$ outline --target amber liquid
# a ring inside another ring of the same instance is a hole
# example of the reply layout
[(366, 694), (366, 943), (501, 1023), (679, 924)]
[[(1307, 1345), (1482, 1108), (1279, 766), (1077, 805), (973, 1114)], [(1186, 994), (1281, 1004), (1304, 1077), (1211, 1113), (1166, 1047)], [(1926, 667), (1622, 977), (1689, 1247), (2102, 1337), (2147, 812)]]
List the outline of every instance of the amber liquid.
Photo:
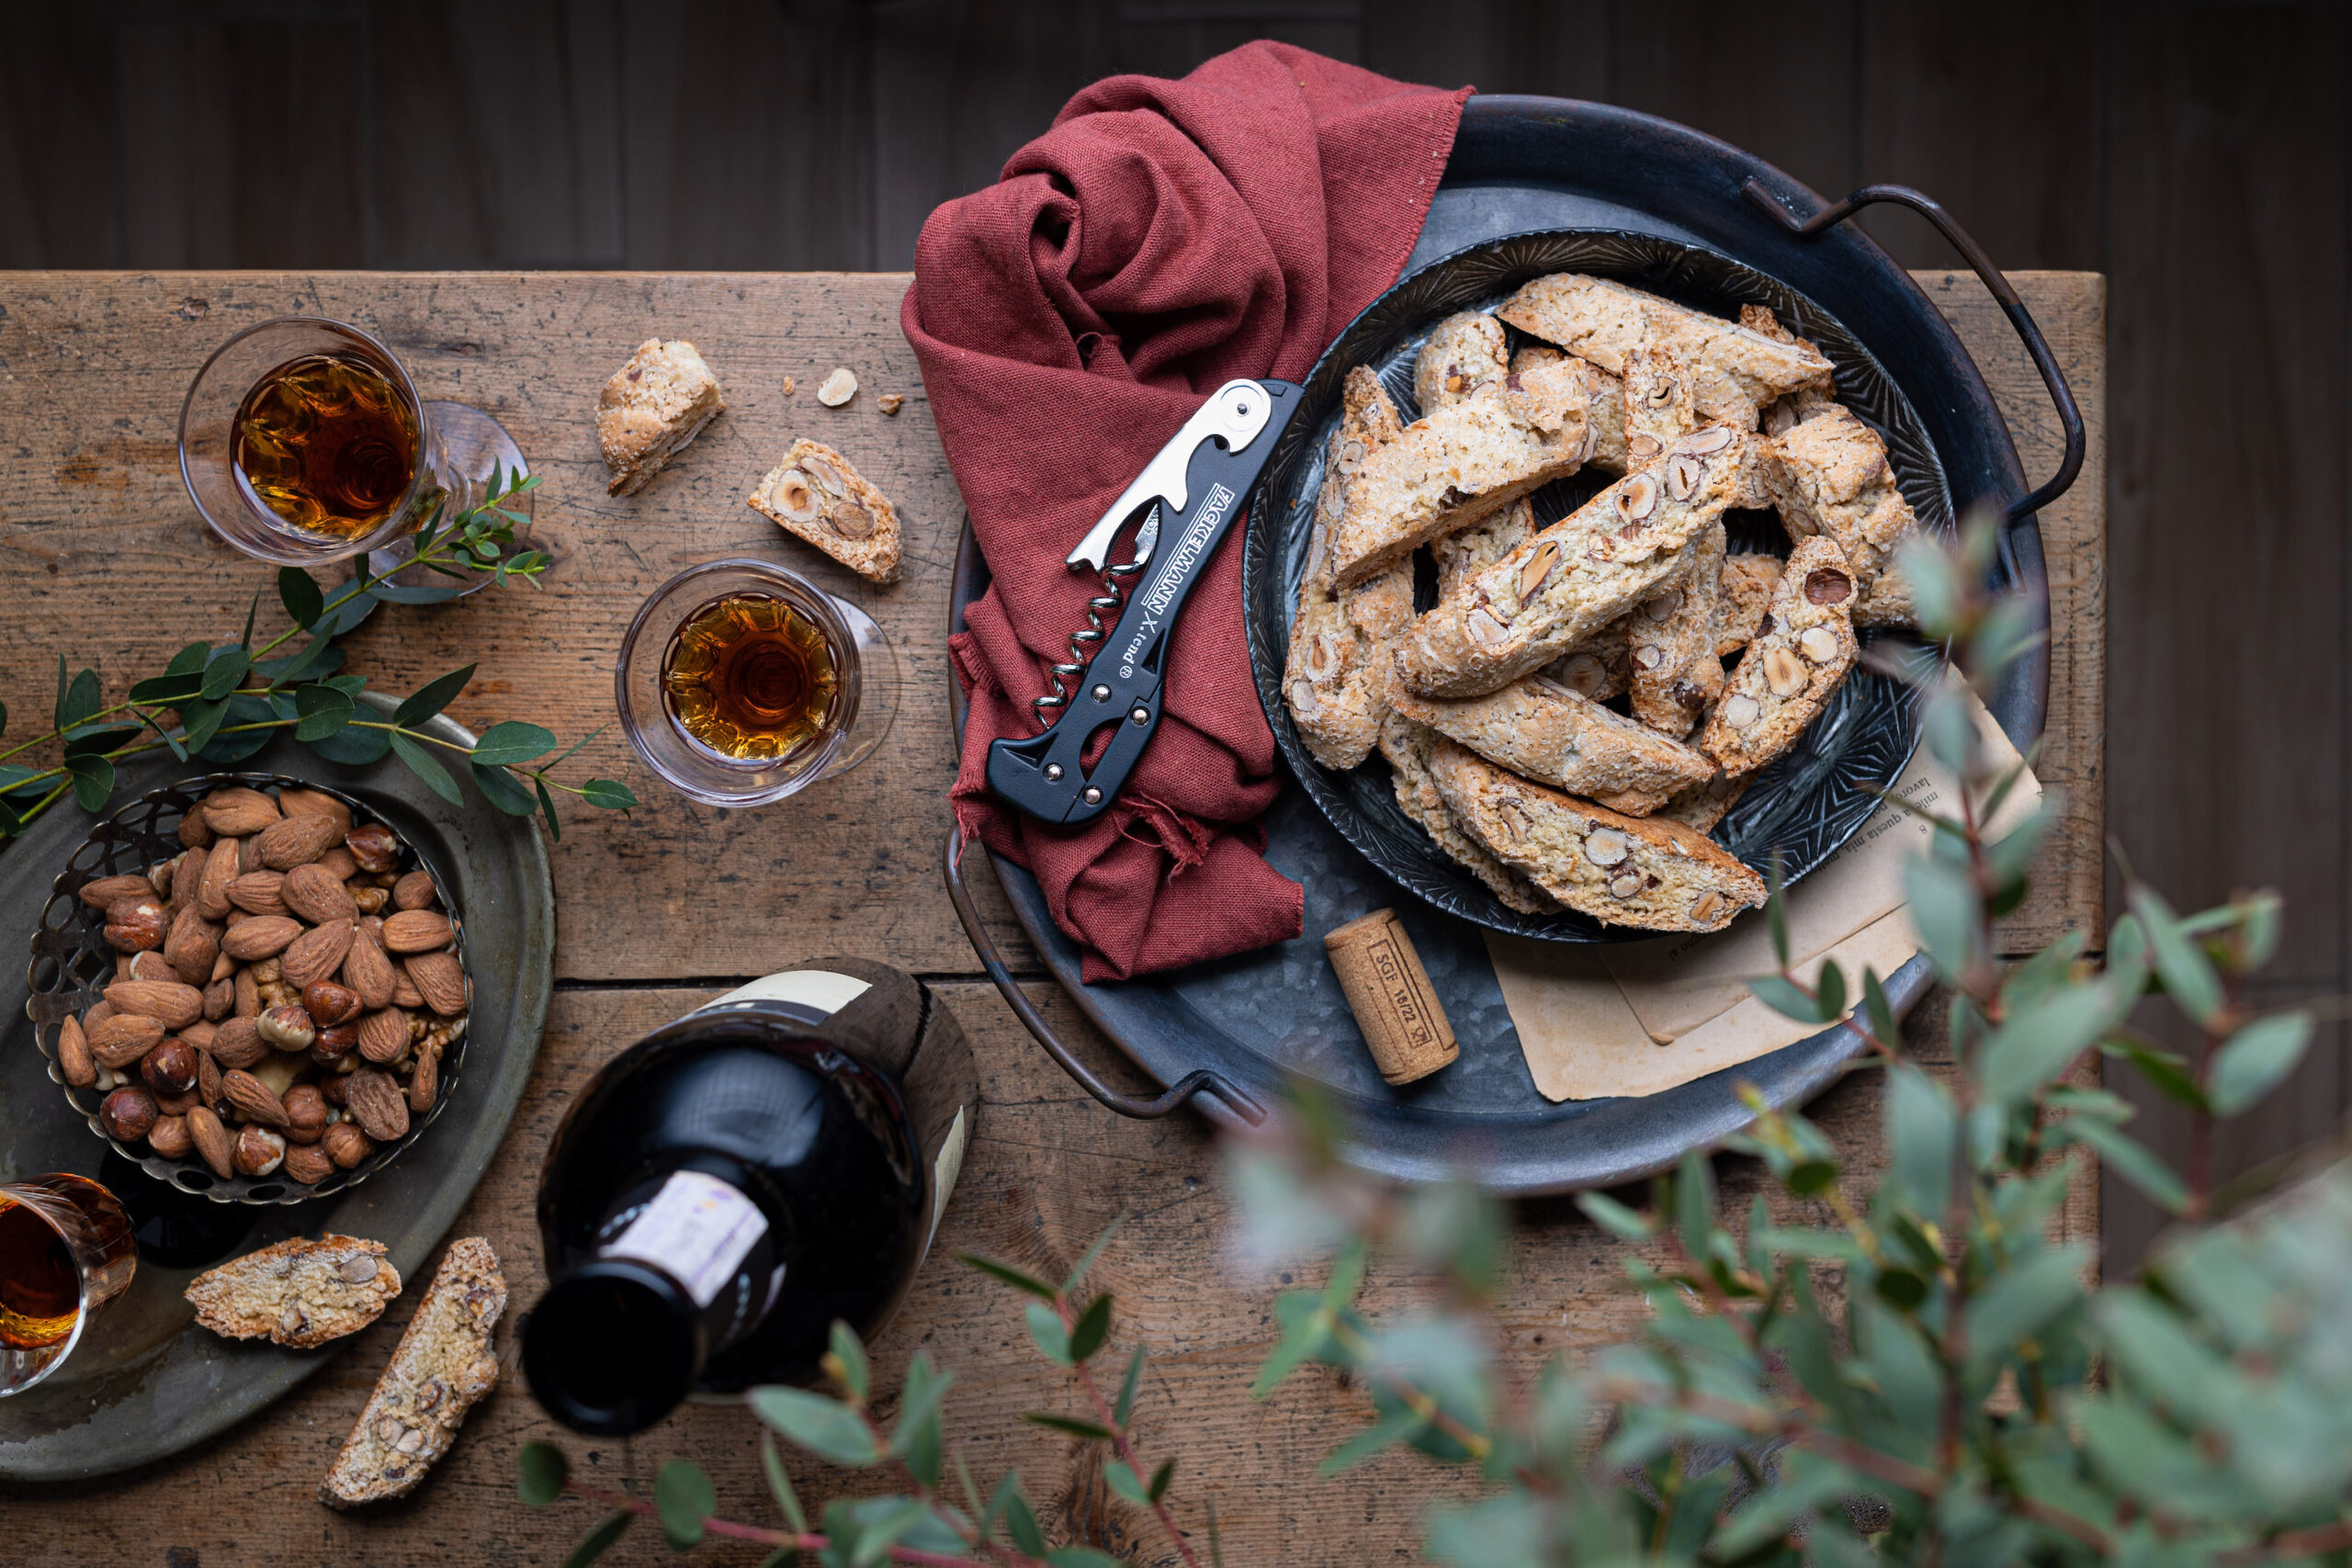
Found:
[[(72, 1335), (81, 1309), (82, 1278), (74, 1249), (44, 1216), (16, 1198), (0, 1195), (0, 1349), (36, 1350), (58, 1345)], [(56, 1174), (22, 1185), (44, 1189), (65, 1205), (67, 1223), (75, 1224), (92, 1255), (93, 1308), (128, 1284), (134, 1242), (129, 1220), (110, 1193), (97, 1184), (77, 1177)]]
[(368, 358), (349, 352), (301, 356), (272, 370), (248, 392), (235, 418), (231, 457), (254, 497), (295, 529), (334, 538), (356, 538), (376, 529), (390, 517), (409, 492), (422, 451), (418, 427), (411, 404), (390, 376)]
[(664, 704), (674, 725), (698, 743), (731, 761), (782, 761), (820, 739), (836, 716), (842, 688), (832, 649), (820, 627), (783, 600), (766, 595), (739, 593), (703, 605), (680, 626), (663, 657)]

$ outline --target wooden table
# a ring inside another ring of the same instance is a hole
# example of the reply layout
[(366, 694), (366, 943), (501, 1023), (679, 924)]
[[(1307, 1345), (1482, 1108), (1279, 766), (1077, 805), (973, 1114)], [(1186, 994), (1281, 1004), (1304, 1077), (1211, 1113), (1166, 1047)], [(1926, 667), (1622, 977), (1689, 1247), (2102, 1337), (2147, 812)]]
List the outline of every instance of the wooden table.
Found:
[[(1119, 1297), (1118, 1348), (1144, 1337), (1154, 1355), (1137, 1416), (1148, 1452), (1178, 1456), (1178, 1516), (1195, 1529), (1214, 1498), (1233, 1563), (1411, 1560), (1423, 1498), (1465, 1479), (1393, 1454), (1326, 1483), (1309, 1472), (1369, 1408), (1358, 1389), (1304, 1375), (1261, 1404), (1243, 1392), (1272, 1336), (1268, 1301), (1281, 1281), (1238, 1278), (1219, 1252), (1227, 1220), (1213, 1140), (1198, 1120), (1128, 1123), (1094, 1106), (1049, 1064), (983, 980), (937, 878), (952, 760), (944, 646), (946, 593), (962, 512), (896, 311), (909, 279), (897, 276), (0, 274), (0, 695), (25, 723), (47, 710), (55, 654), (98, 666), (111, 695), (190, 639), (232, 636), (266, 570), (215, 541), (180, 488), (174, 445), (180, 400), (201, 359), (235, 330), (278, 313), (321, 313), (356, 322), (403, 357), (425, 396), (478, 403), (507, 424), (543, 477), (538, 527), (560, 558), (542, 593), (515, 588), (443, 608), (383, 612), (349, 639), (352, 669), (397, 692), (475, 659), (482, 671), (453, 716), (473, 727), (526, 716), (572, 739), (613, 719), (611, 668), (627, 621), (651, 587), (685, 565), (739, 553), (781, 559), (868, 608), (895, 639), (905, 682), (896, 728), (866, 765), (770, 808), (736, 814), (687, 805), (660, 786), (608, 728), (574, 766), (630, 782), (646, 804), (630, 817), (577, 811), (551, 852), (560, 908), (556, 996), (536, 1073), (506, 1144), (452, 1234), (485, 1234), (503, 1257), (518, 1313), (544, 1286), (531, 1207), (546, 1139), (573, 1092), (626, 1043), (736, 980), (827, 953), (878, 957), (929, 978), (975, 1038), (987, 1104), (933, 1259), (876, 1355), (888, 1382), (919, 1346), (957, 1373), (948, 1429), (984, 1482), (1016, 1465), (1046, 1511), (1085, 1539), (1125, 1543), (1131, 1520), (1063, 1440), (1016, 1420), (1020, 1411), (1069, 1407), (1065, 1378), (1028, 1349), (1016, 1302), (945, 1258), (978, 1248), (1056, 1272), (1118, 1213), (1131, 1216), (1094, 1276)], [(580, 1470), (608, 1483), (647, 1479), (665, 1456), (691, 1454), (712, 1472), (725, 1517), (771, 1522), (752, 1420), (736, 1407), (690, 1408), (631, 1443), (587, 1442), (552, 1428), (514, 1382), (472, 1417), (453, 1455), (411, 1503), (368, 1517), (330, 1514), (312, 1493), (409, 1315), (413, 1292), (292, 1396), (200, 1450), (129, 1475), (75, 1486), (0, 1492), (0, 1557), (11, 1563), (553, 1562), (596, 1516), (584, 1504), (532, 1513), (514, 1499), (514, 1453), (528, 1438), (560, 1437)], [(2006, 927), (2013, 951), (2102, 920), (2105, 289), (2095, 274), (2018, 275), (2082, 401), (2092, 440), (2082, 479), (2043, 519), (2055, 620), (2048, 734), (2039, 770), (2063, 807), (2030, 900)], [(1625, 1337), (1642, 1309), (1618, 1290), (1622, 1250), (1560, 1201), (1524, 1205), (1503, 1324), (1515, 1363)], [(725, 383), (730, 409), (639, 496), (608, 499), (590, 420), (595, 389), (639, 341), (656, 333), (695, 341)], [(741, 499), (800, 433), (838, 446), (898, 502), (908, 536), (904, 581), (879, 592), (780, 534)], [(1973, 279), (1938, 272), (1919, 280), (1953, 320), (1999, 395), (2032, 480), (2055, 466), (2055, 424), (2031, 367)], [(1814, 1111), (1860, 1168), (1876, 1164), (1876, 1075), (1835, 1086)], [(1042, 974), (986, 874), (981, 896), (1017, 973)], [(844, 363), (864, 389), (845, 411), (820, 407), (813, 387)], [(1910, 1028), (1923, 1058), (1944, 1057), (1940, 1008), (1929, 1001)], [(1029, 988), (1069, 1037), (1089, 1031), (1049, 980)], [(835, 1495), (856, 1479), (797, 1465), (803, 1495)], [(625, 1540), (611, 1562), (667, 1559), (650, 1529)], [(2096, 1232), (2095, 1190), (2084, 1183), (2066, 1216), (2070, 1233)], [(1744, 1208), (1756, 1171), (1726, 1160), (1726, 1202)], [(1407, 1300), (1410, 1281), (1379, 1280), (1371, 1305)], [(706, 1559), (752, 1562), (759, 1553), (719, 1544)]]

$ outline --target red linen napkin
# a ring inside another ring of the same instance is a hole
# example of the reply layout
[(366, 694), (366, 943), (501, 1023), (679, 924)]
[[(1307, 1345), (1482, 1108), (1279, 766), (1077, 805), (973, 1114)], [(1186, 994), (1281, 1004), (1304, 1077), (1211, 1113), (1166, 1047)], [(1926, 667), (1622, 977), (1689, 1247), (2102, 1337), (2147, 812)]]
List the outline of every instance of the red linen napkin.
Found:
[(1114, 76), (1077, 95), (1046, 134), (1013, 155), (997, 186), (939, 208), (923, 227), (901, 325), (917, 355), (942, 439), (994, 581), (949, 648), (971, 708), (953, 802), (965, 833), (1031, 868), (1058, 927), (1084, 948), (1084, 979), (1125, 978), (1245, 951), (1299, 934), (1303, 891), (1264, 862), (1261, 816), (1279, 792), (1273, 742), (1253, 689), (1241, 615), (1238, 526), (1190, 598), (1174, 630), (1159, 728), (1113, 808), (1083, 828), (1048, 827), (998, 802), (984, 783), (989, 741), (1041, 730), (1033, 709), (1100, 579), (1063, 566), (1066, 554), (1210, 391), (1236, 376), (1301, 379), (1333, 335), (1396, 279), (1418, 236), (1468, 95), (1408, 85), (1288, 46), (1259, 41), (1208, 62), (1182, 80)]

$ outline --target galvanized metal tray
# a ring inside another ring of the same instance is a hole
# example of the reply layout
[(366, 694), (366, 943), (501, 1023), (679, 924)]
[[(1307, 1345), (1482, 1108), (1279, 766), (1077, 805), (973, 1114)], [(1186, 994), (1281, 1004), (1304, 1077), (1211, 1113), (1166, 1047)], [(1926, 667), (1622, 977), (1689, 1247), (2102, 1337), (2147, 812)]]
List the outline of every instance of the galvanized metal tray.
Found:
[[(135, 1212), (176, 1199), (227, 1224), (215, 1257), (170, 1262), (143, 1245), (136, 1280), (70, 1363), (35, 1390), (0, 1402), (0, 1481), (36, 1482), (97, 1476), (153, 1461), (200, 1442), (279, 1398), (337, 1353), (224, 1340), (196, 1327), (181, 1292), (202, 1266), (289, 1236), (334, 1231), (384, 1242), (390, 1261), (412, 1284), (482, 1175), (505, 1133), (537, 1056), (548, 1007), (555, 921), (548, 858), (535, 825), (473, 800), (463, 809), (447, 806), (392, 758), (366, 767), (340, 767), (288, 740), (277, 740), (243, 766), (317, 781), (361, 800), (428, 855), (468, 918), (466, 941), (475, 995), (463, 1074), (414, 1147), (364, 1186), (293, 1205), (268, 1207), (215, 1204), (169, 1190), (107, 1148), (60, 1098), (26, 1013), (27, 984), (21, 965), (0, 976), (0, 1178), (64, 1170), (107, 1180)], [(59, 870), (89, 831), (90, 818), (62, 803), (0, 853), (0, 912), (24, 938), (39, 921)], [(123, 767), (122, 798), (202, 771), (165, 756)], [(443, 716), (424, 728), (467, 745), (474, 737)], [(392, 702), (368, 694), (362, 697), (388, 713)]]

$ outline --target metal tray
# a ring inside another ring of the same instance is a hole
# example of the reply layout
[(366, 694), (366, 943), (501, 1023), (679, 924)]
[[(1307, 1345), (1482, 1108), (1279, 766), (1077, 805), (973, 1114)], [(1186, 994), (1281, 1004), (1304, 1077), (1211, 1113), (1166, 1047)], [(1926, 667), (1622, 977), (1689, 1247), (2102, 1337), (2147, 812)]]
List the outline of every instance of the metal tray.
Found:
[[(1266, 817), (1269, 861), (1306, 889), (1303, 937), (1238, 957), (1126, 984), (1082, 985), (1078, 951), (1053, 925), (1035, 881), (1018, 866), (991, 856), (1015, 912), (1046, 964), (1089, 1019), (1169, 1091), (1148, 1101), (1122, 1095), (1095, 1077), (1034, 1010), (997, 956), (962, 885), (961, 845), (950, 837), (946, 879), (986, 968), (1042, 1044), (1098, 1100), (1126, 1115), (1162, 1115), (1194, 1098), (1219, 1122), (1256, 1121), (1293, 1072), (1328, 1085), (1354, 1120), (1349, 1159), (1384, 1176), (1414, 1182), (1464, 1175), (1506, 1195), (1610, 1186), (1668, 1166), (1686, 1149), (1719, 1141), (1749, 1120), (1731, 1086), (1748, 1081), (1773, 1104), (1800, 1103), (1832, 1081), (1861, 1043), (1852, 1030), (1837, 1027), (1742, 1066), (1650, 1097), (1550, 1104), (1533, 1089), (1477, 928), (1413, 898), (1349, 846), (1301, 789), (1288, 789)], [(2006, 502), (2010, 517), (1997, 570), (2047, 614), (2048, 588), (2033, 508), (2064, 491), (2080, 461), (2080, 423), (2053, 363), (2005, 281), (1933, 203), (1898, 187), (1870, 187), (1835, 207), (1758, 159), (1677, 124), (1607, 106), (1545, 98), (1481, 96), (1468, 101), (1453, 152), (1405, 276), (1474, 244), (1531, 231), (1586, 229), (1661, 236), (1719, 253), (1820, 305), (1880, 364), (1916, 414), (1955, 501)], [(1870, 200), (1900, 200), (1939, 222), (2018, 323), (2070, 429), (2069, 455), (2058, 476), (2029, 495), (2016, 451), (1988, 389), (1947, 321), (1899, 265), (1842, 217)], [(1321, 949), (1320, 933), (1369, 909), (1396, 907), (1463, 1045), (1461, 1059), (1428, 1080), (1392, 1089), (1374, 1072)], [(1989, 705), (2020, 748), (2041, 734), (2046, 696), (2046, 651), (2020, 662)], [(988, 580), (967, 528), (951, 592), (951, 630)], [(1889, 981), (1898, 1010), (1926, 991), (1929, 968), (1916, 959)]]
[[(135, 1211), (175, 1200), (232, 1228), (213, 1257), (167, 1263), (144, 1245), (133, 1286), (107, 1310), (90, 1344), (46, 1383), (0, 1403), (0, 1481), (40, 1482), (101, 1475), (147, 1463), (198, 1444), (278, 1398), (326, 1363), (338, 1346), (306, 1351), (223, 1339), (198, 1328), (180, 1292), (203, 1266), (290, 1236), (332, 1231), (379, 1240), (412, 1287), (502, 1142), (537, 1053), (550, 995), (554, 908), (546, 852), (534, 825), (475, 801), (463, 810), (447, 806), (393, 758), (361, 768), (334, 765), (291, 741), (276, 740), (243, 767), (318, 781), (362, 801), (429, 857), (468, 919), (467, 948), (474, 990), (464, 1072), (416, 1146), (363, 1187), (288, 1206), (220, 1204), (171, 1190), (110, 1152), (59, 1099), (27, 1015), (24, 971), (12, 964), (0, 999), (0, 1174), (72, 1172), (103, 1179)], [(59, 867), (90, 830), (90, 818), (61, 803), (0, 854), (0, 906), (28, 932), (40, 919)], [(130, 797), (189, 773), (167, 755), (124, 767), (122, 791)], [(444, 716), (425, 728), (463, 745), (475, 738)], [(329, 1434), (318, 1457), (322, 1474), (333, 1457)], [(391, 700), (362, 695), (388, 713)]]

